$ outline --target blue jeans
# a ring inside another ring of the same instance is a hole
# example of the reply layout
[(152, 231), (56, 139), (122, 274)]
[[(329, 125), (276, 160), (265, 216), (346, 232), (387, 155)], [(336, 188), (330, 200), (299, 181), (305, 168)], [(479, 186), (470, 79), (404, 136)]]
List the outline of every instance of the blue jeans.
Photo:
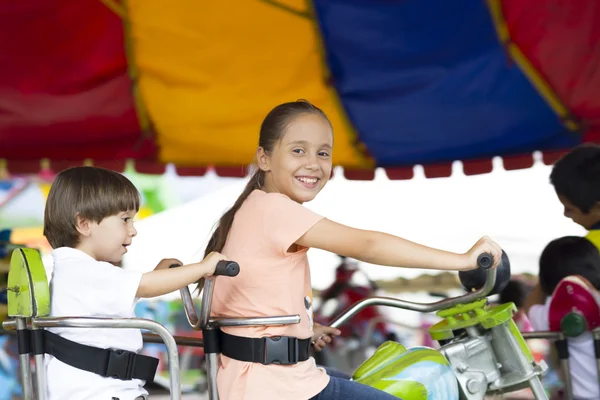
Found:
[(310, 400), (394, 400), (398, 400), (398, 398), (382, 391), (350, 380), (349, 376), (343, 373), (325, 367), (325, 369), (330, 377), (330, 382), (320, 393)]

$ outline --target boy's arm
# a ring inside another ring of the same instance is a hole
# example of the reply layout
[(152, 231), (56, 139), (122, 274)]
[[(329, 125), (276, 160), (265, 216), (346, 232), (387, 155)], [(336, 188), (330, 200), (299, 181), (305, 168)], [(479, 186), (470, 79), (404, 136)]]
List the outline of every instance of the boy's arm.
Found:
[(187, 265), (176, 268), (168, 268), (169, 265), (174, 264), (172, 261), (179, 261), (171, 259), (162, 260), (155, 270), (143, 274), (137, 290), (136, 297), (143, 298), (149, 298), (167, 294), (185, 287), (201, 279), (214, 274), (218, 262), (227, 258), (221, 254), (216, 252), (212, 252), (204, 258), (202, 262)]
[(535, 305), (541, 305), (545, 304), (546, 296), (543, 292), (539, 283), (537, 283), (531, 291), (524, 303), (522, 308), (526, 315), (529, 315), (530, 308)]
[(207, 265), (207, 263), (202, 262), (194, 264), (186, 265), (178, 268), (166, 269), (157, 269), (143, 274), (138, 288), (136, 293), (136, 297), (143, 298), (150, 298), (170, 293), (187, 286), (195, 282), (200, 278), (210, 276), (214, 271), (214, 266)]

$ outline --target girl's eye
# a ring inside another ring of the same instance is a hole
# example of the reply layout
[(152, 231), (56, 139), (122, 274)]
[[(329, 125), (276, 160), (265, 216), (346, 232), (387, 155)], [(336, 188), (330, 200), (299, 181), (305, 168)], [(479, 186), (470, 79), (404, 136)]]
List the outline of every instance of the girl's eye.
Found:
[(130, 220), (132, 219), (129, 217), (125, 217), (123, 218), (122, 218), (125, 223), (126, 223)]
[(292, 151), (297, 154), (303, 154), (304, 152), (304, 150), (302, 149), (293, 149)]
[(323, 152), (319, 152), (319, 156), (324, 157), (329, 157), (329, 153), (328, 153), (324, 151)]

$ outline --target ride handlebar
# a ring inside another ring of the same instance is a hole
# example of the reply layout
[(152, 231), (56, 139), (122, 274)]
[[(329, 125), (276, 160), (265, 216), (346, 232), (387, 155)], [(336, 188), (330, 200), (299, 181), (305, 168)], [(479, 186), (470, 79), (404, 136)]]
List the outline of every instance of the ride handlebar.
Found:
[[(189, 324), (196, 329), (200, 328), (200, 319), (193, 301), (191, 293), (188, 287), (185, 287), (179, 290), (183, 303), (184, 310)], [(213, 276), (225, 276), (234, 277), (238, 275), (240, 271), (239, 263), (226, 260), (222, 260), (217, 263)], [(169, 267), (170, 268), (180, 267), (182, 265), (174, 264)]]
[[(431, 303), (421, 303), (413, 302), (386, 297), (370, 297), (362, 300), (356, 303), (347, 309), (333, 321), (328, 325), (334, 328), (338, 328), (347, 322), (359, 312), (365, 308), (371, 306), (387, 306), (427, 313), (449, 308), (453, 307), (459, 304), (464, 304), (469, 303), (486, 296), (493, 290), (496, 282), (496, 277), (497, 269), (493, 268), (494, 260), (492, 255), (488, 253), (483, 253), (478, 256), (477, 261), (478, 268), (486, 271), (486, 277), (485, 284), (478, 290), (456, 297), (443, 299), (439, 301)], [(500, 264), (498, 268), (503, 267)]]

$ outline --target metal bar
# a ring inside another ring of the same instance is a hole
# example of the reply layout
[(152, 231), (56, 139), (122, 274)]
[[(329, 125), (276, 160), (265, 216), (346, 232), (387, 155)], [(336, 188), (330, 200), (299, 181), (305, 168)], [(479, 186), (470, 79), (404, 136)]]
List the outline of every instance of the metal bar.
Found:
[(184, 288), (180, 289), (180, 293), (182, 300), (185, 313), (190, 326), (197, 330), (200, 330), (200, 322), (199, 317), (196, 310), (189, 287)]
[[(44, 354), (34, 354), (35, 370), (36, 384), (37, 400), (46, 400), (47, 386), (46, 371), (44, 359)], [(38, 327), (32, 319), (32, 334), (35, 334), (35, 331), (43, 328)]]
[(531, 389), (533, 395), (536, 400), (548, 400), (548, 397), (544, 388), (540, 380), (539, 376), (535, 376), (535, 377), (529, 380), (529, 385)]
[[(207, 326), (209, 322), (213, 291), (214, 290), (215, 280), (214, 278), (207, 278), (205, 282), (202, 299), (201, 308), (199, 319), (199, 326), (192, 326), (196, 329), (203, 329)], [(183, 288), (187, 290), (189, 294), (189, 288)]]
[(15, 333), (11, 331), (15, 331), (17, 328), (17, 323), (15, 319), (8, 319), (2, 322), (2, 328), (9, 334), (13, 334)]
[(330, 325), (331, 327), (338, 328), (347, 322), (359, 312), (365, 308), (371, 306), (387, 306), (426, 313), (449, 308), (461, 304), (465, 304), (479, 299), (484, 297), (492, 291), (496, 281), (496, 269), (489, 269), (486, 274), (486, 280), (484, 286), (478, 290), (458, 297), (444, 299), (433, 303), (420, 303), (412, 302), (386, 297), (371, 297), (360, 301), (351, 306), (335, 319)]
[(572, 380), (570, 371), (570, 367), (569, 358), (559, 360), (562, 368), (563, 374), (564, 393), (566, 400), (573, 400), (573, 393)]
[[(19, 354), (20, 365), (21, 379), (22, 377), (23, 394), (24, 400), (34, 400), (33, 393), (31, 370), (30, 361), (30, 353), (25, 354)], [(15, 324), (15, 328), (19, 331), (23, 330), (27, 330), (27, 322), (25, 318), (17, 318)]]
[[(175, 341), (178, 346), (201, 347), (203, 347), (203, 339), (194, 337), (180, 336), (173, 336)], [(144, 343), (151, 343), (162, 344), (164, 343), (162, 339), (159, 335), (147, 333), (143, 333), (142, 338), (143, 336)]]
[(554, 340), (558, 340), (564, 337), (564, 335), (562, 332), (544, 331), (536, 331), (534, 332), (523, 332), (521, 333), (524, 339), (528, 340), (531, 339), (541, 339)]
[(154, 321), (136, 318), (127, 319), (107, 318), (97, 318), (61, 317), (59, 318), (46, 317), (42, 318), (35, 318), (34, 322), (37, 327), (60, 327), (83, 328), (111, 328), (144, 329), (157, 333), (163, 340), (167, 348), (168, 360), (170, 377), (171, 395), (172, 400), (181, 400), (181, 389), (179, 371), (179, 362), (177, 348), (175, 341), (170, 333), (165, 327)]
[(208, 388), (209, 400), (219, 400), (217, 385), (217, 372), (219, 367), (218, 362), (218, 355), (215, 353), (206, 354), (206, 358), (207, 378)]
[(288, 316), (262, 317), (248, 318), (236, 318), (218, 317), (214, 317), (209, 320), (209, 326), (212, 328), (224, 327), (225, 326), (231, 327), (254, 326), (262, 326), (281, 325), (298, 324), (300, 321), (300, 315), (290, 315)]
[(46, 373), (44, 358), (44, 354), (40, 354), (38, 355), (34, 355), (35, 366), (36, 384), (37, 400), (46, 400), (46, 390), (47, 386)]
[[(599, 354), (595, 354), (597, 366), (598, 378), (598, 382), (600, 388), (600, 356)], [(593, 330), (593, 336), (595, 341), (600, 340), (600, 328), (597, 328)], [(596, 350), (596, 346), (594, 346), (594, 350)]]

